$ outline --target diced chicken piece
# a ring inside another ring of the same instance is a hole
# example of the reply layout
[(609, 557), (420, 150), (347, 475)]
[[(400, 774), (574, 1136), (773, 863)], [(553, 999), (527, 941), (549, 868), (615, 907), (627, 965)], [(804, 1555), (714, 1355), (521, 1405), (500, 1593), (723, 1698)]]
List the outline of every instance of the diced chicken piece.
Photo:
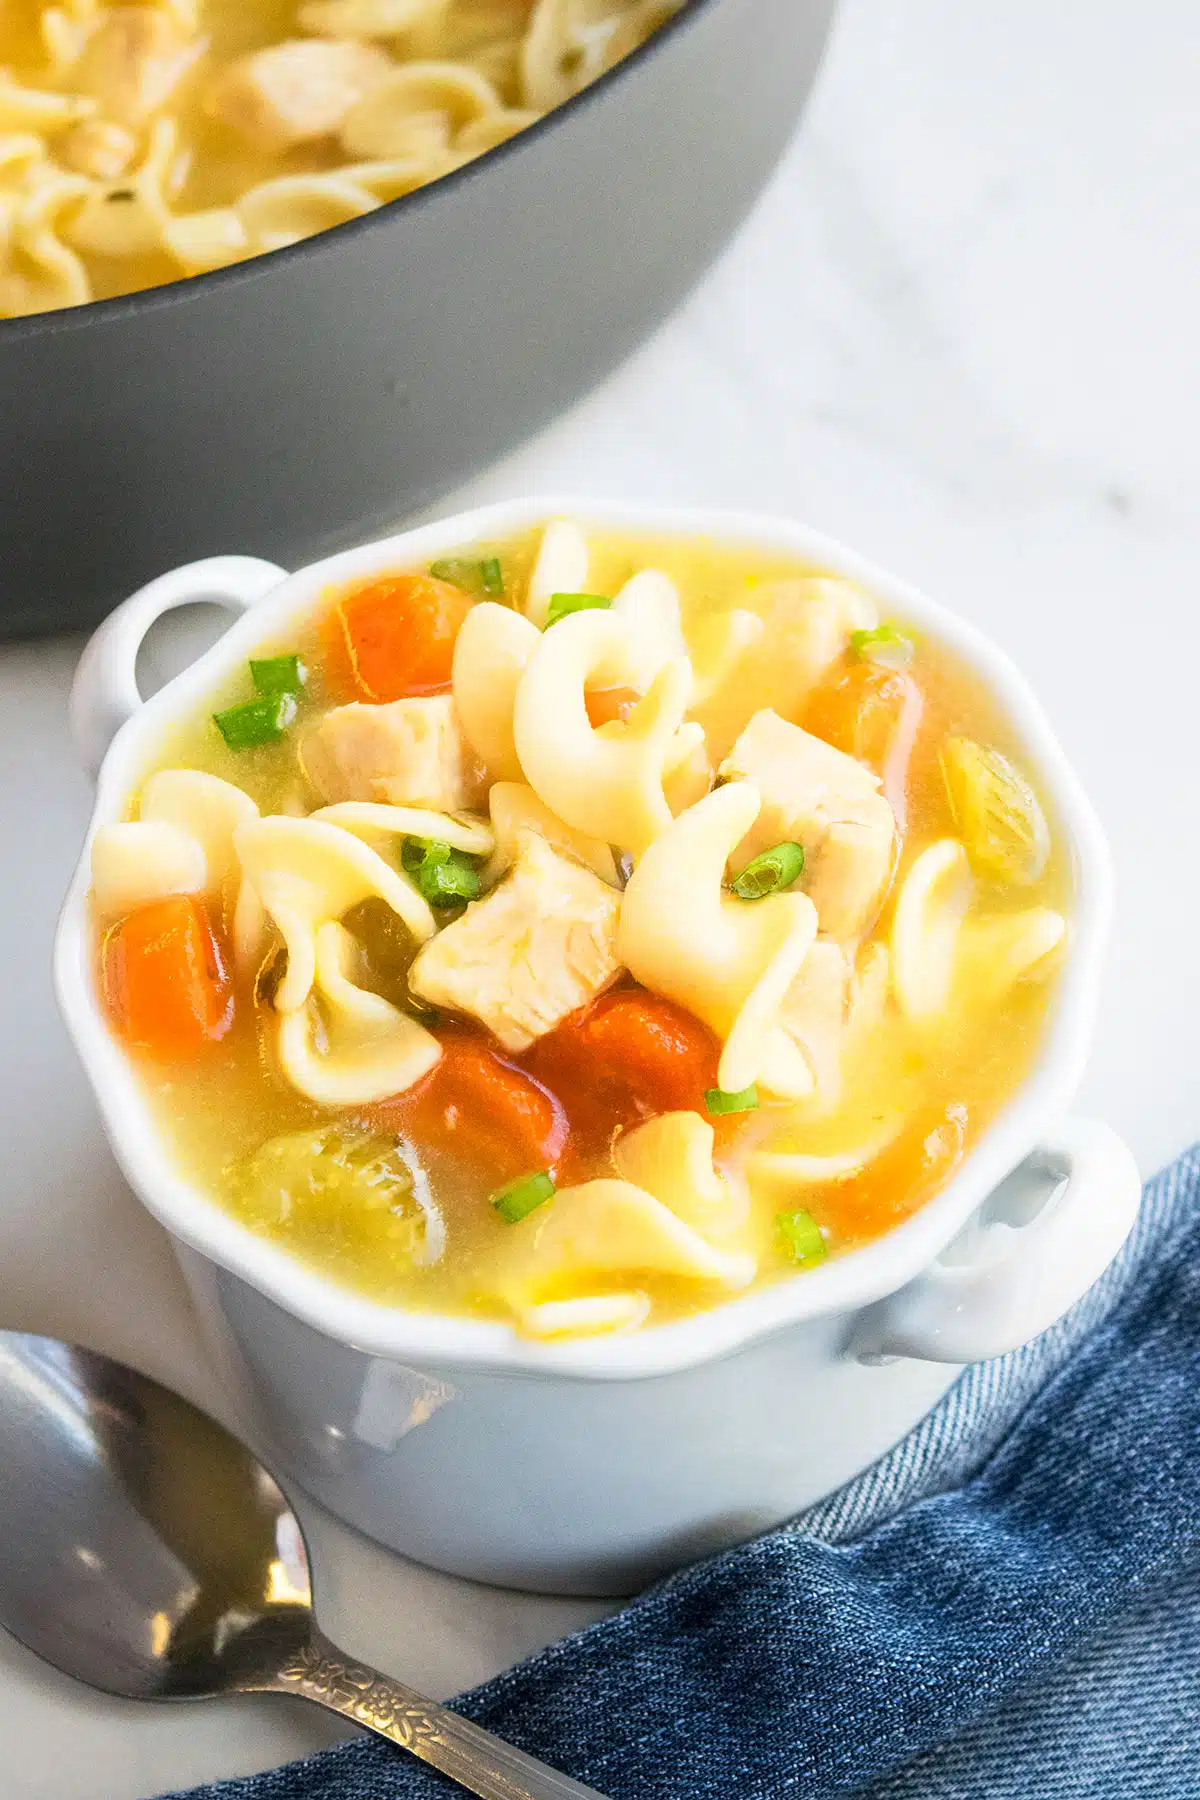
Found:
[(621, 970), (616, 947), (621, 897), (589, 869), (561, 855), (534, 832), (522, 832), (514, 868), (497, 887), (424, 946), (410, 967), (409, 984), (413, 993), (430, 1004), (473, 1014), (511, 1051), (522, 1050), (611, 985)]
[(754, 826), (735, 853), (732, 863), (737, 870), (758, 853), (782, 841), (800, 842), (806, 854), (802, 884), (816, 907), (822, 933), (842, 941), (859, 937), (876, 917), (892, 873), (895, 818), (874, 774), (859, 762), (768, 710), (761, 710), (747, 724), (718, 772), (724, 779), (748, 779), (759, 791), (763, 805)]
[(205, 39), (187, 34), (166, 7), (145, 5), (114, 6), (90, 38), (72, 77), (73, 85), (99, 99), (104, 117), (125, 126), (140, 126), (167, 103), (180, 81), (206, 50)]
[(350, 40), (299, 39), (286, 41), (248, 54), (230, 64), (209, 90), (208, 111), (263, 148), (281, 149), (322, 138), (335, 132), (353, 106), (395, 67), (390, 58), (378, 47)]
[(401, 699), (387, 704), (352, 703), (329, 711), (303, 742), (302, 757), (306, 774), (326, 802), (366, 801), (452, 812), (470, 809), (482, 797), (483, 769), (464, 742), (450, 695)]

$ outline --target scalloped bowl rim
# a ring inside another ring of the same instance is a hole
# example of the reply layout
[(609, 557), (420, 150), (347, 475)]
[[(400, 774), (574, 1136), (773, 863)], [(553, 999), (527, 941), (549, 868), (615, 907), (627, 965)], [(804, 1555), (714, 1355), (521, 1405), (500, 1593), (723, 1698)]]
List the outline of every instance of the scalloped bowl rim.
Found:
[[(394, 1360), (594, 1379), (637, 1379), (696, 1366), (791, 1325), (872, 1305), (919, 1275), (1070, 1104), (1081, 1080), (1092, 1036), (1111, 910), (1111, 861), (1102, 829), (1034, 693), (1009, 658), (976, 627), (833, 539), (791, 520), (738, 511), (549, 496), (489, 504), (327, 557), (292, 574), (235, 621), (215, 645), (151, 698), (117, 733), (100, 770), (93, 814), (59, 922), (54, 951), (55, 988), (62, 1014), (93, 1088), (108, 1137), (127, 1180), (151, 1213), (176, 1237), (336, 1341)], [(562, 514), (595, 528), (706, 538), (795, 557), (862, 584), (879, 602), (944, 644), (980, 675), (1007, 714), (1068, 838), (1073, 876), (1070, 953), (1059, 977), (1041, 1053), (1031, 1073), (977, 1142), (951, 1181), (907, 1220), (867, 1245), (686, 1318), (621, 1336), (536, 1343), (501, 1322), (464, 1319), (378, 1303), (341, 1287), (278, 1246), (254, 1234), (188, 1179), (172, 1160), (151, 1115), (136, 1072), (106, 1026), (94, 980), (88, 893), (90, 844), (97, 825), (122, 818), (165, 726), (198, 701), (265, 639), (308, 613), (328, 586), (505, 535)]]

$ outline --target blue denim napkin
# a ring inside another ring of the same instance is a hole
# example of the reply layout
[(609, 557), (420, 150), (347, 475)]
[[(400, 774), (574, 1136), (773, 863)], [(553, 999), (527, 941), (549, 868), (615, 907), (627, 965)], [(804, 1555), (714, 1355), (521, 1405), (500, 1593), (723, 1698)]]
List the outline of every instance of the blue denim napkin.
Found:
[[(812, 1800), (851, 1794), (882, 1800), (1190, 1800), (1200, 1796), (1200, 1151), (1193, 1151), (1149, 1185), (1138, 1228), (1115, 1267), (1070, 1317), (1025, 1350), (966, 1371), (944, 1401), (901, 1445), (841, 1493), (770, 1535), (675, 1576), (615, 1616), (557, 1644), (454, 1703), (463, 1713), (617, 1800)], [(197, 1790), (190, 1800), (432, 1800), (461, 1790), (380, 1742), (359, 1740), (268, 1775)], [(794, 1429), (803, 1429), (803, 1392), (797, 1392)]]

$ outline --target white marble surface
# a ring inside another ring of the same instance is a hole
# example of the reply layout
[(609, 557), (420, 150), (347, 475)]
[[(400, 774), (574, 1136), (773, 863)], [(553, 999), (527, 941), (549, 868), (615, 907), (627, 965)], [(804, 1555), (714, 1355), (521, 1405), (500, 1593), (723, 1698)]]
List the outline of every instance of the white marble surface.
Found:
[[(1200, 43), (1193, 0), (1103, 0), (1052, 9), (1039, 0), (848, 0), (807, 127), (748, 227), (689, 307), (604, 389), (453, 503), (544, 487), (727, 503), (790, 512), (835, 533), (985, 623), (1031, 671), (1104, 816), (1115, 844), (1121, 894), (1111, 980), (1085, 1101), (1127, 1135), (1147, 1170), (1177, 1151), (1200, 1127), (1200, 977), (1193, 932), (1200, 858), (1197, 824), (1200, 512), (1197, 193), (1200, 189)], [(48, 966), (53, 921), (89, 801), (67, 747), (62, 705), (77, 645), (0, 650), (0, 911), (6, 955), (4, 1080), (0, 1087), (0, 1316), (6, 1324), (76, 1336), (131, 1358), (219, 1410), (167, 1247), (118, 1178), (52, 1006)], [(155, 1710), (95, 1698), (53, 1676), (0, 1635), (0, 1790), (8, 1800), (126, 1800), (279, 1761), (331, 1740), (337, 1728), (285, 1701)], [(351, 1650), (440, 1695), (475, 1681), (599, 1609), (485, 1591), (399, 1564), (310, 1508), (324, 1622)]]

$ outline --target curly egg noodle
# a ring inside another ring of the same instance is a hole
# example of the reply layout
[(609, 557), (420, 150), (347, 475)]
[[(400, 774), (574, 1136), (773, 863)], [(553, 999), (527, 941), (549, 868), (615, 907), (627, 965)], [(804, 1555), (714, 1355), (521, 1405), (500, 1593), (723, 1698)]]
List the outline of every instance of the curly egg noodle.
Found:
[(492, 149), (567, 100), (644, 42), (679, 6), (682, 0), (299, 0), (144, 0), (140, 2), (0, 0), (0, 319), (66, 307), (212, 270), (300, 241), (398, 198)]
[(812, 1265), (881, 1233), (934, 1193), (1030, 1066), (1066, 933), (1064, 860), (1002, 716), (967, 670), (893, 620), (855, 583), (731, 546), (590, 532), (562, 518), (520, 537), (329, 591), (314, 618), (259, 652), (160, 748), (127, 819), (99, 827), (92, 846), (92, 892), (103, 997), (183, 1167), (248, 1224), (347, 1285), (406, 1306), (507, 1319), (538, 1338), (635, 1329)]

